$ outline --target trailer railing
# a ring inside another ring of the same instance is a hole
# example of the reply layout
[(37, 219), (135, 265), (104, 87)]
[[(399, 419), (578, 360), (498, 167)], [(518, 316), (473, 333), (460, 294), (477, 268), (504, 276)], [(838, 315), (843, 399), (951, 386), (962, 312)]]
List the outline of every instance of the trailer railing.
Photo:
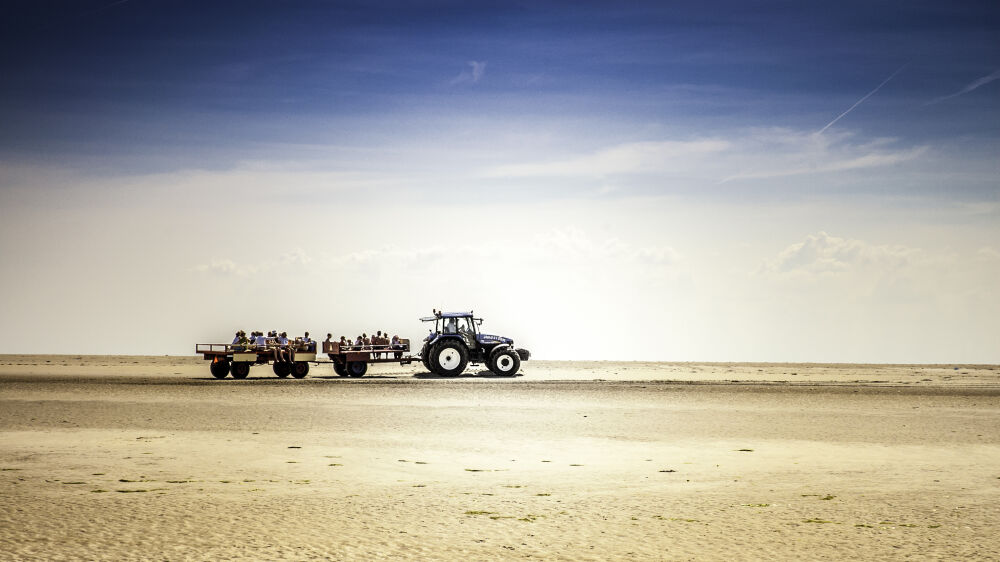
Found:
[(230, 344), (196, 344), (196, 354), (227, 354), (231, 352), (233, 346)]
[(361, 351), (365, 352), (388, 353), (405, 353), (410, 351), (410, 339), (400, 339), (400, 343), (394, 346), (390, 343), (361, 345), (350, 344), (342, 345), (336, 341), (323, 341), (322, 353), (335, 355), (346, 352), (357, 352)]

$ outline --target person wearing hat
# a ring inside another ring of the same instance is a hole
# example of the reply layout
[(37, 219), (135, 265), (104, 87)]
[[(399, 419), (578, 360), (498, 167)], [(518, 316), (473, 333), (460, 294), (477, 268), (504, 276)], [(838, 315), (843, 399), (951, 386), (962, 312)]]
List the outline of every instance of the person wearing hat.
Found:
[(240, 330), (237, 335), (236, 348), (239, 351), (245, 351), (250, 344), (245, 332), (242, 330)]

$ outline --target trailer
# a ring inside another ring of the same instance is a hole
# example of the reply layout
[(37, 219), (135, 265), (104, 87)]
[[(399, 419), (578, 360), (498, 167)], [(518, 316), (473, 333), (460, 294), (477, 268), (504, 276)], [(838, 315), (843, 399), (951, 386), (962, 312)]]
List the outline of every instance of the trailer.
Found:
[(281, 378), (291, 376), (301, 379), (309, 373), (311, 363), (316, 361), (315, 342), (304, 344), (291, 344), (280, 349), (283, 360), (275, 360), (275, 346), (271, 345), (262, 346), (230, 344), (196, 344), (196, 354), (202, 355), (203, 359), (211, 361), (210, 369), (214, 378), (223, 379), (230, 373), (234, 379), (244, 379), (248, 376), (251, 365), (271, 363), (274, 374)]
[[(310, 372), (310, 364), (317, 363), (316, 342), (312, 342), (308, 345), (290, 345), (279, 348), (287, 360), (275, 361), (275, 346), (243, 346), (236, 344), (196, 344), (196, 353), (211, 362), (210, 371), (215, 378), (223, 379), (231, 374), (234, 379), (246, 379), (252, 365), (271, 364), (274, 374), (281, 378), (289, 377), (303, 378)], [(342, 377), (363, 377), (371, 363), (397, 363), (407, 365), (421, 358), (410, 356), (410, 340), (401, 339), (399, 344), (344, 345), (331, 341), (322, 342), (322, 353), (327, 355), (335, 373)]]
[(340, 342), (330, 341), (323, 342), (322, 352), (327, 354), (333, 366), (334, 372), (341, 377), (361, 377), (365, 375), (370, 363), (393, 363), (397, 362), (401, 365), (407, 365), (415, 361), (420, 361), (420, 358), (407, 355), (410, 351), (410, 339), (400, 339), (400, 344), (392, 345), (388, 343), (380, 343), (368, 345), (341, 344)]

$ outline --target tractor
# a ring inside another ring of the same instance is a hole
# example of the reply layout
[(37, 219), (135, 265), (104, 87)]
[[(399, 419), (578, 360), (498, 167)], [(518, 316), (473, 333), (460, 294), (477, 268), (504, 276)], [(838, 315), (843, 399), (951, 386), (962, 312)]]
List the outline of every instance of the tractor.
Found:
[(524, 349), (515, 349), (511, 338), (480, 333), (479, 328), (483, 318), (475, 318), (472, 312), (443, 312), (435, 310), (433, 316), (421, 318), (422, 322), (434, 322), (434, 328), (425, 339), (420, 356), (424, 366), (429, 371), (440, 376), (452, 377), (460, 375), (469, 364), (485, 364), (494, 374), (502, 376), (513, 376), (518, 372), (521, 362), (529, 359), (530, 353)]

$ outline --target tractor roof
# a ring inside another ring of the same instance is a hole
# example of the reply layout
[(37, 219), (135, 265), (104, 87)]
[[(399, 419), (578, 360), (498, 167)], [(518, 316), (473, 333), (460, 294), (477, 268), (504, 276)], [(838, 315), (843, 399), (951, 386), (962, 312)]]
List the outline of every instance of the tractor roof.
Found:
[(419, 319), (422, 321), (433, 321), (439, 318), (456, 318), (473, 317), (473, 313), (471, 312), (440, 312), (435, 315), (437, 316), (423, 317)]

